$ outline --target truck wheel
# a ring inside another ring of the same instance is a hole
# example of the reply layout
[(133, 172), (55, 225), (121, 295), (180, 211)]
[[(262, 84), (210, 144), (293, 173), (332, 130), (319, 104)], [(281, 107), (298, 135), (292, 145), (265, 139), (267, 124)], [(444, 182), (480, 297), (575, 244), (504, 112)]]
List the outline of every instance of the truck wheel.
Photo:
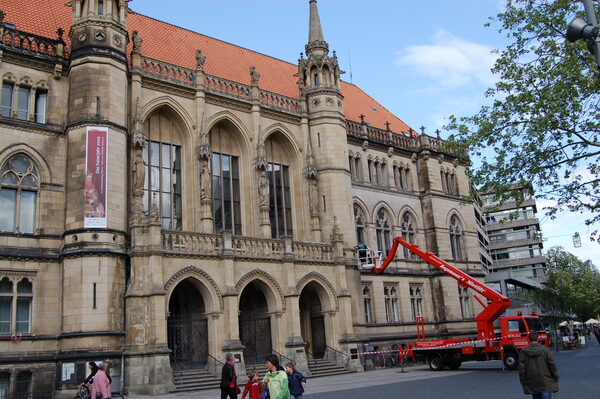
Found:
[(443, 370), (445, 366), (443, 358), (440, 353), (434, 353), (429, 356), (428, 361), (429, 366), (431, 370), (436, 371), (441, 371)]
[(512, 370), (514, 370), (518, 369), (519, 361), (519, 357), (517, 353), (515, 352), (509, 352), (504, 354), (504, 365), (507, 369)]
[(460, 360), (455, 360), (449, 364), (449, 368), (452, 370), (456, 370), (459, 369), (462, 363), (462, 361)]

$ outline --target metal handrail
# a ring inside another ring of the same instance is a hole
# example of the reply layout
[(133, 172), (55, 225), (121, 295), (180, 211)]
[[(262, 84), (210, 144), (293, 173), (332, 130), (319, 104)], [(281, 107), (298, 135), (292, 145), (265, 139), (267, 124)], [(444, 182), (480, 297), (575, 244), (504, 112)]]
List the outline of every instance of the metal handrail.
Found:
[(311, 373), (314, 373), (316, 370), (317, 369), (316, 364), (312, 367), (311, 366), (311, 362), (308, 361), (310, 359), (316, 360), (316, 358), (313, 353), (312, 353), (306, 349), (305, 348), (305, 353), (307, 358), (307, 366)]
[[(326, 344), (326, 348), (334, 353), (335, 357), (335, 363), (343, 365), (345, 369), (349, 369), (349, 356), (345, 353), (338, 350)], [(341, 362), (339, 361), (338, 360), (338, 354), (341, 358)]]
[[(216, 376), (218, 376), (218, 368), (220, 364), (221, 369), (224, 364), (224, 362), (220, 361), (220, 360), (213, 356), (209, 353), (208, 356), (208, 358), (212, 360), (211, 362), (214, 370), (213, 373)], [(209, 368), (209, 366), (207, 363), (207, 368)]]
[[(279, 359), (283, 358), (287, 359), (287, 361), (292, 363), (296, 364), (296, 363), (295, 359), (292, 359), (275, 350), (273, 350), (273, 353), (281, 358)], [(280, 361), (280, 362), (281, 366), (283, 362)]]

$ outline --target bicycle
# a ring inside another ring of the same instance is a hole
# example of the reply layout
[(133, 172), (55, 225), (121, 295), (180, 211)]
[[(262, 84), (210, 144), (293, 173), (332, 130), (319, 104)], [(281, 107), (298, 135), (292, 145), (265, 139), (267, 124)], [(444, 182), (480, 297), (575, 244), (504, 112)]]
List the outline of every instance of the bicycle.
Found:
[[(74, 399), (92, 399), (91, 395), (91, 391), (87, 385), (83, 384), (78, 387), (77, 393), (75, 397), (72, 398)], [(121, 399), (125, 399), (120, 390), (118, 391), (111, 391), (111, 399), (115, 399), (119, 398)]]
[(91, 399), (91, 393), (87, 385), (84, 384), (79, 386), (78, 385), (76, 397), (75, 395), (72, 399)]

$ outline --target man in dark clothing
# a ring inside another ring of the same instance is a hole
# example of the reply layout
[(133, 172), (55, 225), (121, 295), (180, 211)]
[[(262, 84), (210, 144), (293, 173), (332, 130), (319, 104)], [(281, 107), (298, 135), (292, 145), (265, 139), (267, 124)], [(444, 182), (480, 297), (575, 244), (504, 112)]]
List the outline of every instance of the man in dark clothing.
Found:
[(230, 399), (237, 399), (237, 393), (239, 393), (237, 385), (237, 381), (235, 368), (233, 362), (234, 356), (230, 353), (226, 353), (226, 362), (223, 366), (222, 371), (222, 375), (220, 385), (221, 395), (221, 399), (225, 399), (229, 396)]
[(559, 388), (558, 383), (558, 377), (556, 365), (548, 348), (538, 343), (538, 335), (535, 331), (529, 334), (530, 343), (527, 347), (522, 349), (520, 356), (520, 367), (519, 372), (520, 380), (525, 394), (531, 394), (534, 399), (552, 399), (552, 392), (558, 392)]

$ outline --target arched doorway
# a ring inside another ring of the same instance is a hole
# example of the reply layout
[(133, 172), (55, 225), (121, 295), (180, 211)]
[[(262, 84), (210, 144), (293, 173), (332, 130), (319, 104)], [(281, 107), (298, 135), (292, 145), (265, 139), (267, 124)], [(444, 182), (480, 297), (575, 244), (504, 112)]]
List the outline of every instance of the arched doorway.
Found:
[(240, 340), (244, 346), (244, 359), (246, 364), (253, 364), (262, 363), (267, 355), (272, 354), (271, 328), (270, 317), (268, 314), (268, 304), (262, 288), (257, 282), (253, 281), (246, 286), (243, 291), (240, 298), (239, 332)]
[(316, 358), (323, 358), (326, 352), (327, 346), (325, 330), (325, 324), (320, 297), (318, 291), (320, 287), (316, 282), (310, 282), (302, 291), (299, 302), (301, 327), (301, 334), (304, 341), (308, 343), (306, 351), (311, 354)]
[(168, 344), (171, 353), (170, 357), (173, 369), (186, 369), (202, 367), (206, 364), (208, 356), (208, 323), (205, 313), (205, 304), (202, 295), (189, 277), (179, 283), (174, 290), (169, 301), (169, 317), (167, 322)]

